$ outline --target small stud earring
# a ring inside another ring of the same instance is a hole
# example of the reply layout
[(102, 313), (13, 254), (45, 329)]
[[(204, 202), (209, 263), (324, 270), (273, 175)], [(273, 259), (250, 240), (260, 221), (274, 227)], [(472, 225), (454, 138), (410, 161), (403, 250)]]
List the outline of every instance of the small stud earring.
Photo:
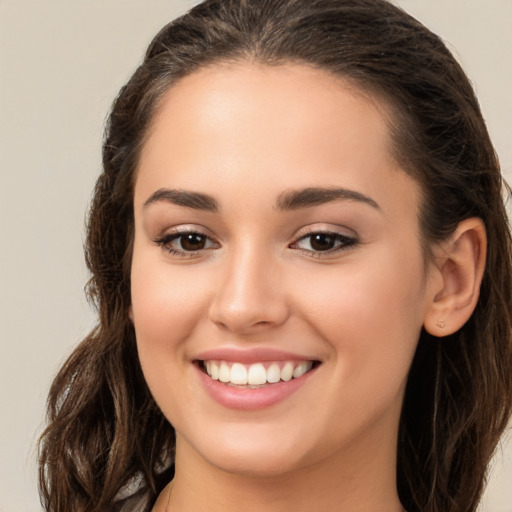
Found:
[(439, 319), (441, 320), (438, 320), (436, 324), (439, 328), (444, 329), (446, 326), (446, 322), (447, 321)]

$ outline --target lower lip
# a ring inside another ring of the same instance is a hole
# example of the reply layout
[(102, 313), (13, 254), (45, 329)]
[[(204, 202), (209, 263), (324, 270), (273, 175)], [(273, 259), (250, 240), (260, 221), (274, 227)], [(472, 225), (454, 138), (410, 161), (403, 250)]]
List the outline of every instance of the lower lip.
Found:
[(223, 406), (232, 409), (251, 411), (260, 410), (269, 407), (283, 401), (302, 387), (316, 370), (314, 369), (299, 377), (286, 382), (282, 381), (278, 383), (268, 384), (264, 386), (256, 388), (246, 388), (230, 386), (210, 377), (197, 366), (195, 365), (201, 380), (207, 392), (212, 399)]

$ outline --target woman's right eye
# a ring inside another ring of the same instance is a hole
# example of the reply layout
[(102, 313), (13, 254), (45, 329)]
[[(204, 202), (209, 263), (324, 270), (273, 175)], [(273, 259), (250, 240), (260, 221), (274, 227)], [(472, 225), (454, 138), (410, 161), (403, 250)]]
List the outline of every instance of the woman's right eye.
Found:
[(189, 231), (185, 232), (177, 232), (164, 235), (156, 239), (155, 243), (171, 254), (187, 257), (196, 255), (200, 252), (205, 250), (218, 248), (218, 244), (212, 240), (206, 235), (202, 233), (193, 231)]

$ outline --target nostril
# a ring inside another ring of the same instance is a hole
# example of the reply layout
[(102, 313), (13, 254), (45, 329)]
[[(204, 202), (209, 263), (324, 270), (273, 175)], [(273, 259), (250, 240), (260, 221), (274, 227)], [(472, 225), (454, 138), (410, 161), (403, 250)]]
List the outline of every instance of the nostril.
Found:
[(265, 321), (258, 321), (253, 325), (258, 326), (266, 326), (271, 324), (271, 322)]

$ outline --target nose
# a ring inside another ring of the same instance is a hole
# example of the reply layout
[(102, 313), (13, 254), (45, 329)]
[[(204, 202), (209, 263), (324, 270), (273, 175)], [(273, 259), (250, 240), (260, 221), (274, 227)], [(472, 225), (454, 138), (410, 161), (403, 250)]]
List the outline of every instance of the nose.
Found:
[(283, 324), (289, 316), (289, 309), (286, 298), (282, 276), (277, 264), (270, 255), (266, 255), (262, 252), (250, 247), (245, 247), (233, 254), (224, 261), (218, 276), (218, 286), (209, 311), (210, 319), (221, 328), (239, 334), (250, 334)]

